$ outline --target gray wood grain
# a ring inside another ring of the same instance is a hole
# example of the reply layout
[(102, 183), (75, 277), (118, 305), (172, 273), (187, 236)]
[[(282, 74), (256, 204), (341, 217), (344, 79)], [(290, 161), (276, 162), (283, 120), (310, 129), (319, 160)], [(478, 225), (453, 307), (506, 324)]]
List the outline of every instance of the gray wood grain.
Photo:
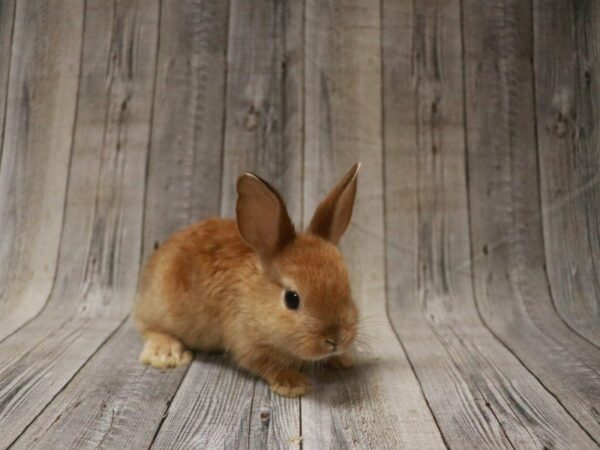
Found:
[(453, 269), (469, 258), (470, 253), (463, 119), (463, 92), (460, 2), (432, 2), (415, 4), (414, 9), (394, 2), (384, 2), (383, 41), (384, 90), (389, 95), (384, 99), (385, 203), (387, 258), (388, 311), (395, 329), (402, 341), (446, 441), (451, 448), (596, 448), (595, 444), (562, 407), (521, 364), (481, 323), (476, 310), (470, 275)]
[(43, 312), (0, 344), (0, 359), (3, 363), (0, 373), (0, 446), (6, 445), (16, 438), (62, 388), (126, 317), (134, 291), (140, 256), (145, 167), (147, 154), (158, 23), (158, 4), (144, 2), (144, 9), (136, 2), (116, 2), (113, 10), (88, 2), (86, 10), (82, 64), (74, 141), (63, 233), (59, 255), (56, 285)]
[(250, 421), (248, 437), (248, 448), (253, 449), (288, 449), (301, 448), (302, 438), (300, 426), (299, 400), (285, 398), (273, 393), (265, 382), (257, 381), (252, 396), (252, 409), (250, 413)]
[(380, 2), (345, 2), (343, 6), (334, 2), (308, 1), (306, 16), (306, 36), (305, 181), (304, 221), (308, 222), (317, 204), (355, 161), (362, 161), (353, 220), (341, 246), (350, 268), (354, 296), (365, 319), (363, 331), (371, 348), (361, 354), (357, 367), (347, 372), (329, 371), (321, 377), (315, 391), (302, 399), (303, 448), (444, 448), (442, 438), (424, 399), (417, 380), (403, 351), (387, 321), (385, 302), (384, 249), (381, 113)]
[(290, 1), (277, 2), (259, 1), (231, 2), (227, 88), (227, 113), (225, 125), (225, 150), (223, 168), (223, 196), (222, 215), (234, 216), (236, 194), (234, 181), (241, 173), (254, 170), (271, 183), (288, 201), (288, 211), (292, 219), (297, 223), (300, 216), (302, 181), (301, 168), (302, 159), (303, 63), (303, 43), (302, 39), (304, 10), (302, 2)]
[[(105, 2), (0, 0), (0, 447), (23, 448), (599, 448), (600, 438), (600, 339), (599, 302), (600, 226), (598, 70), (600, 7), (593, 1), (489, 0), (363, 1), (121, 0)], [(298, 401), (274, 396), (264, 382), (239, 370), (224, 355), (198, 355), (189, 369), (157, 370), (138, 364), (141, 341), (127, 318), (141, 260), (172, 232), (206, 216), (234, 214), (236, 177), (246, 170), (256, 171), (282, 191), (296, 225), (308, 222), (318, 201), (356, 160), (363, 161), (353, 222), (342, 243), (363, 317), (360, 363), (354, 371), (317, 371), (315, 391)]]
[(152, 447), (159, 449), (198, 448), (281, 448), (298, 447), (299, 439), (299, 422), (297, 401), (274, 396), (262, 382), (242, 372), (221, 355), (212, 356), (199, 354), (190, 368), (169, 409), (169, 413), (162, 426)]
[(142, 343), (131, 321), (127, 321), (94, 356), (44, 410), (11, 447), (16, 449), (51, 448), (72, 449), (97, 448), (148, 448), (175, 390), (187, 369), (183, 368), (160, 371), (137, 362)]
[(161, 25), (151, 146), (145, 224), (144, 251), (147, 256), (155, 247), (172, 233), (194, 222), (219, 214), (222, 160), (228, 12), (228, 1), (185, 0), (169, 0), (162, 3), (161, 12)]
[(498, 1), (488, 4), (468, 0), (464, 2), (463, 23), (465, 51), (469, 195), (471, 214), (472, 247), (475, 293), (482, 317), (492, 330), (531, 371), (596, 441), (600, 443), (600, 423), (597, 418), (600, 401), (600, 350), (570, 330), (557, 314), (551, 299), (546, 275), (537, 170), (532, 61), (531, 3), (518, 1)]
[[(220, 178), (221, 165), (220, 148), (222, 118), (214, 113), (224, 101), (223, 82), (226, 43), (227, 5), (216, 2), (210, 3), (191, 2), (183, 9), (172, 3), (163, 4), (161, 11), (153, 121), (144, 225), (145, 255), (153, 251), (155, 242), (160, 242), (172, 232), (198, 218), (218, 214), (219, 183), (201, 188), (205, 175)], [(142, 342), (128, 321), (103, 346), (27, 430), (17, 443), (15, 447), (30, 448), (41, 446), (126, 448), (147, 448), (151, 443), (185, 374), (187, 369), (161, 371), (141, 365), (138, 360)], [(196, 102), (202, 102), (211, 97), (211, 111)], [(211, 153), (210, 142), (217, 143), (217, 151)], [(182, 164), (191, 165), (182, 171)]]
[[(221, 197), (221, 215), (232, 217), (236, 198), (235, 187), (237, 177), (246, 171), (255, 171), (281, 190), (292, 213), (301, 210), (301, 179), (302, 105), (302, 85), (297, 79), (302, 62), (300, 49), (303, 13), (302, 2), (234, 1), (230, 3), (230, 13), (228, 42), (225, 133)], [(154, 442), (155, 448), (279, 448), (298, 447), (300, 440), (299, 400), (273, 396), (264, 382), (246, 374), (222, 356), (209, 357), (198, 354), (177, 393)], [(290, 65), (296, 74), (289, 79), (285, 74), (285, 65)]]
[(209, 355), (199, 354), (189, 369), (169, 409), (168, 414), (158, 433), (152, 447), (158, 449), (217, 448), (247, 448), (251, 415), (262, 413), (252, 410), (253, 391), (256, 380), (238, 370), (221, 355)]
[(8, 80), (10, 68), (10, 64), (12, 55), (12, 47), (14, 27), (15, 9), (15, 0), (7, 0), (0, 3), (0, 56), (2, 63), (0, 66), (0, 168), (2, 159), (3, 147), (3, 139), (5, 128), (5, 116), (7, 104)]
[(37, 314), (46, 302), (53, 286), (64, 208), (77, 95), (77, 84), (80, 67), (83, 11), (80, 2), (41, 1), (37, 2), (19, 2), (16, 6), (11, 53), (6, 46), (10, 26), (11, 2), (3, 2), (0, 41), (0, 91), (8, 89), (4, 114), (4, 94), (0, 94), (0, 127), (6, 125), (2, 143), (0, 171), (0, 228), (2, 235), (0, 242), (0, 341)]
[(599, 124), (600, 116), (598, 97), (600, 60), (600, 9), (596, 2), (569, 3), (555, 1), (545, 2), (534, 1), (534, 47), (537, 127), (539, 146), (539, 165), (544, 232), (548, 276), (554, 303), (559, 313), (571, 327), (600, 347), (600, 132)]

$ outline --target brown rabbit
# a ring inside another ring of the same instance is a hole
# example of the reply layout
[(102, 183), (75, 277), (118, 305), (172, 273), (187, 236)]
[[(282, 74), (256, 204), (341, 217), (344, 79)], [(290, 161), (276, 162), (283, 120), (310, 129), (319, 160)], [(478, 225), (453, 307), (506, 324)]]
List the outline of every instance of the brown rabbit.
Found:
[(135, 306), (136, 325), (145, 342), (140, 358), (143, 363), (162, 368), (188, 364), (192, 358), (190, 350), (207, 351), (224, 350), (229, 352), (240, 366), (265, 379), (273, 391), (283, 396), (301, 396), (310, 389), (309, 378), (301, 371), (311, 362), (322, 361), (337, 367), (349, 367), (354, 363), (348, 351), (357, 333), (358, 311), (352, 299), (348, 273), (336, 245), (350, 222), (357, 186), (358, 162), (342, 179), (319, 205), (306, 233), (296, 233), (283, 200), (273, 187), (250, 172), (237, 179), (237, 220), (211, 219), (193, 225), (171, 236), (150, 258), (141, 274)]

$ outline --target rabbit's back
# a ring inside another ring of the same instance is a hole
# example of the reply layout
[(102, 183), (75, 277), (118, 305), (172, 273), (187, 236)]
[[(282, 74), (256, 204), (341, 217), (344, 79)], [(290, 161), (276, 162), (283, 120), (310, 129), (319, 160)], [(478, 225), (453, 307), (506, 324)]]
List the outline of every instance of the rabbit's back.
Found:
[(226, 346), (226, 338), (223, 328), (235, 312), (235, 303), (243, 287), (256, 271), (256, 259), (252, 250), (242, 239), (233, 220), (225, 219), (210, 219), (191, 226), (173, 235), (156, 250), (146, 264), (141, 275), (136, 298), (135, 311), (136, 323), (142, 334), (148, 331), (162, 331), (177, 337), (189, 348), (206, 351), (223, 350)]

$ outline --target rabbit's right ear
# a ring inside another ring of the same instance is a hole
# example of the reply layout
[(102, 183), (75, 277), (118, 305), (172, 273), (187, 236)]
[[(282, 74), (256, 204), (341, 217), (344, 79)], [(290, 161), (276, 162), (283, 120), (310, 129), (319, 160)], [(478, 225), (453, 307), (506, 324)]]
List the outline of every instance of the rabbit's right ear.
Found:
[(308, 231), (337, 245), (341, 237), (347, 228), (351, 219), (357, 187), (357, 179), (361, 164), (359, 161), (354, 165), (338, 183), (329, 194), (318, 206), (308, 227)]
[(278, 192), (270, 184), (251, 173), (246, 173), (237, 180), (237, 191), (238, 195), (236, 207), (237, 224), (240, 234), (249, 245), (255, 250), (262, 261), (267, 262), (293, 240), (296, 235), (295, 230), (284, 203)]

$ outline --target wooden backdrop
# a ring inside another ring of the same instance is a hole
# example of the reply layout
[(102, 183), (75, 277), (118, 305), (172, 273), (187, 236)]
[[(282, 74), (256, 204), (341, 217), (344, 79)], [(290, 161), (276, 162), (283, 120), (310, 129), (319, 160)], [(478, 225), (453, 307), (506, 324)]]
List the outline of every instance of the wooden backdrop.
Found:
[[(600, 429), (600, 3), (592, 0), (86, 0), (0, 0), (0, 448), (213, 448), (574, 448), (599, 448)], [(128, 317), (141, 261), (172, 232), (198, 219), (234, 213), (236, 176), (247, 170), (256, 171), (280, 189), (298, 226), (308, 221), (318, 201), (357, 159), (363, 162), (354, 219), (341, 247), (350, 265), (355, 296), (362, 310), (365, 337), (360, 364), (354, 371), (322, 373), (314, 392), (300, 400), (274, 397), (263, 382), (238, 371), (222, 357), (198, 355), (191, 367), (159, 372), (137, 362), (141, 344)]]

